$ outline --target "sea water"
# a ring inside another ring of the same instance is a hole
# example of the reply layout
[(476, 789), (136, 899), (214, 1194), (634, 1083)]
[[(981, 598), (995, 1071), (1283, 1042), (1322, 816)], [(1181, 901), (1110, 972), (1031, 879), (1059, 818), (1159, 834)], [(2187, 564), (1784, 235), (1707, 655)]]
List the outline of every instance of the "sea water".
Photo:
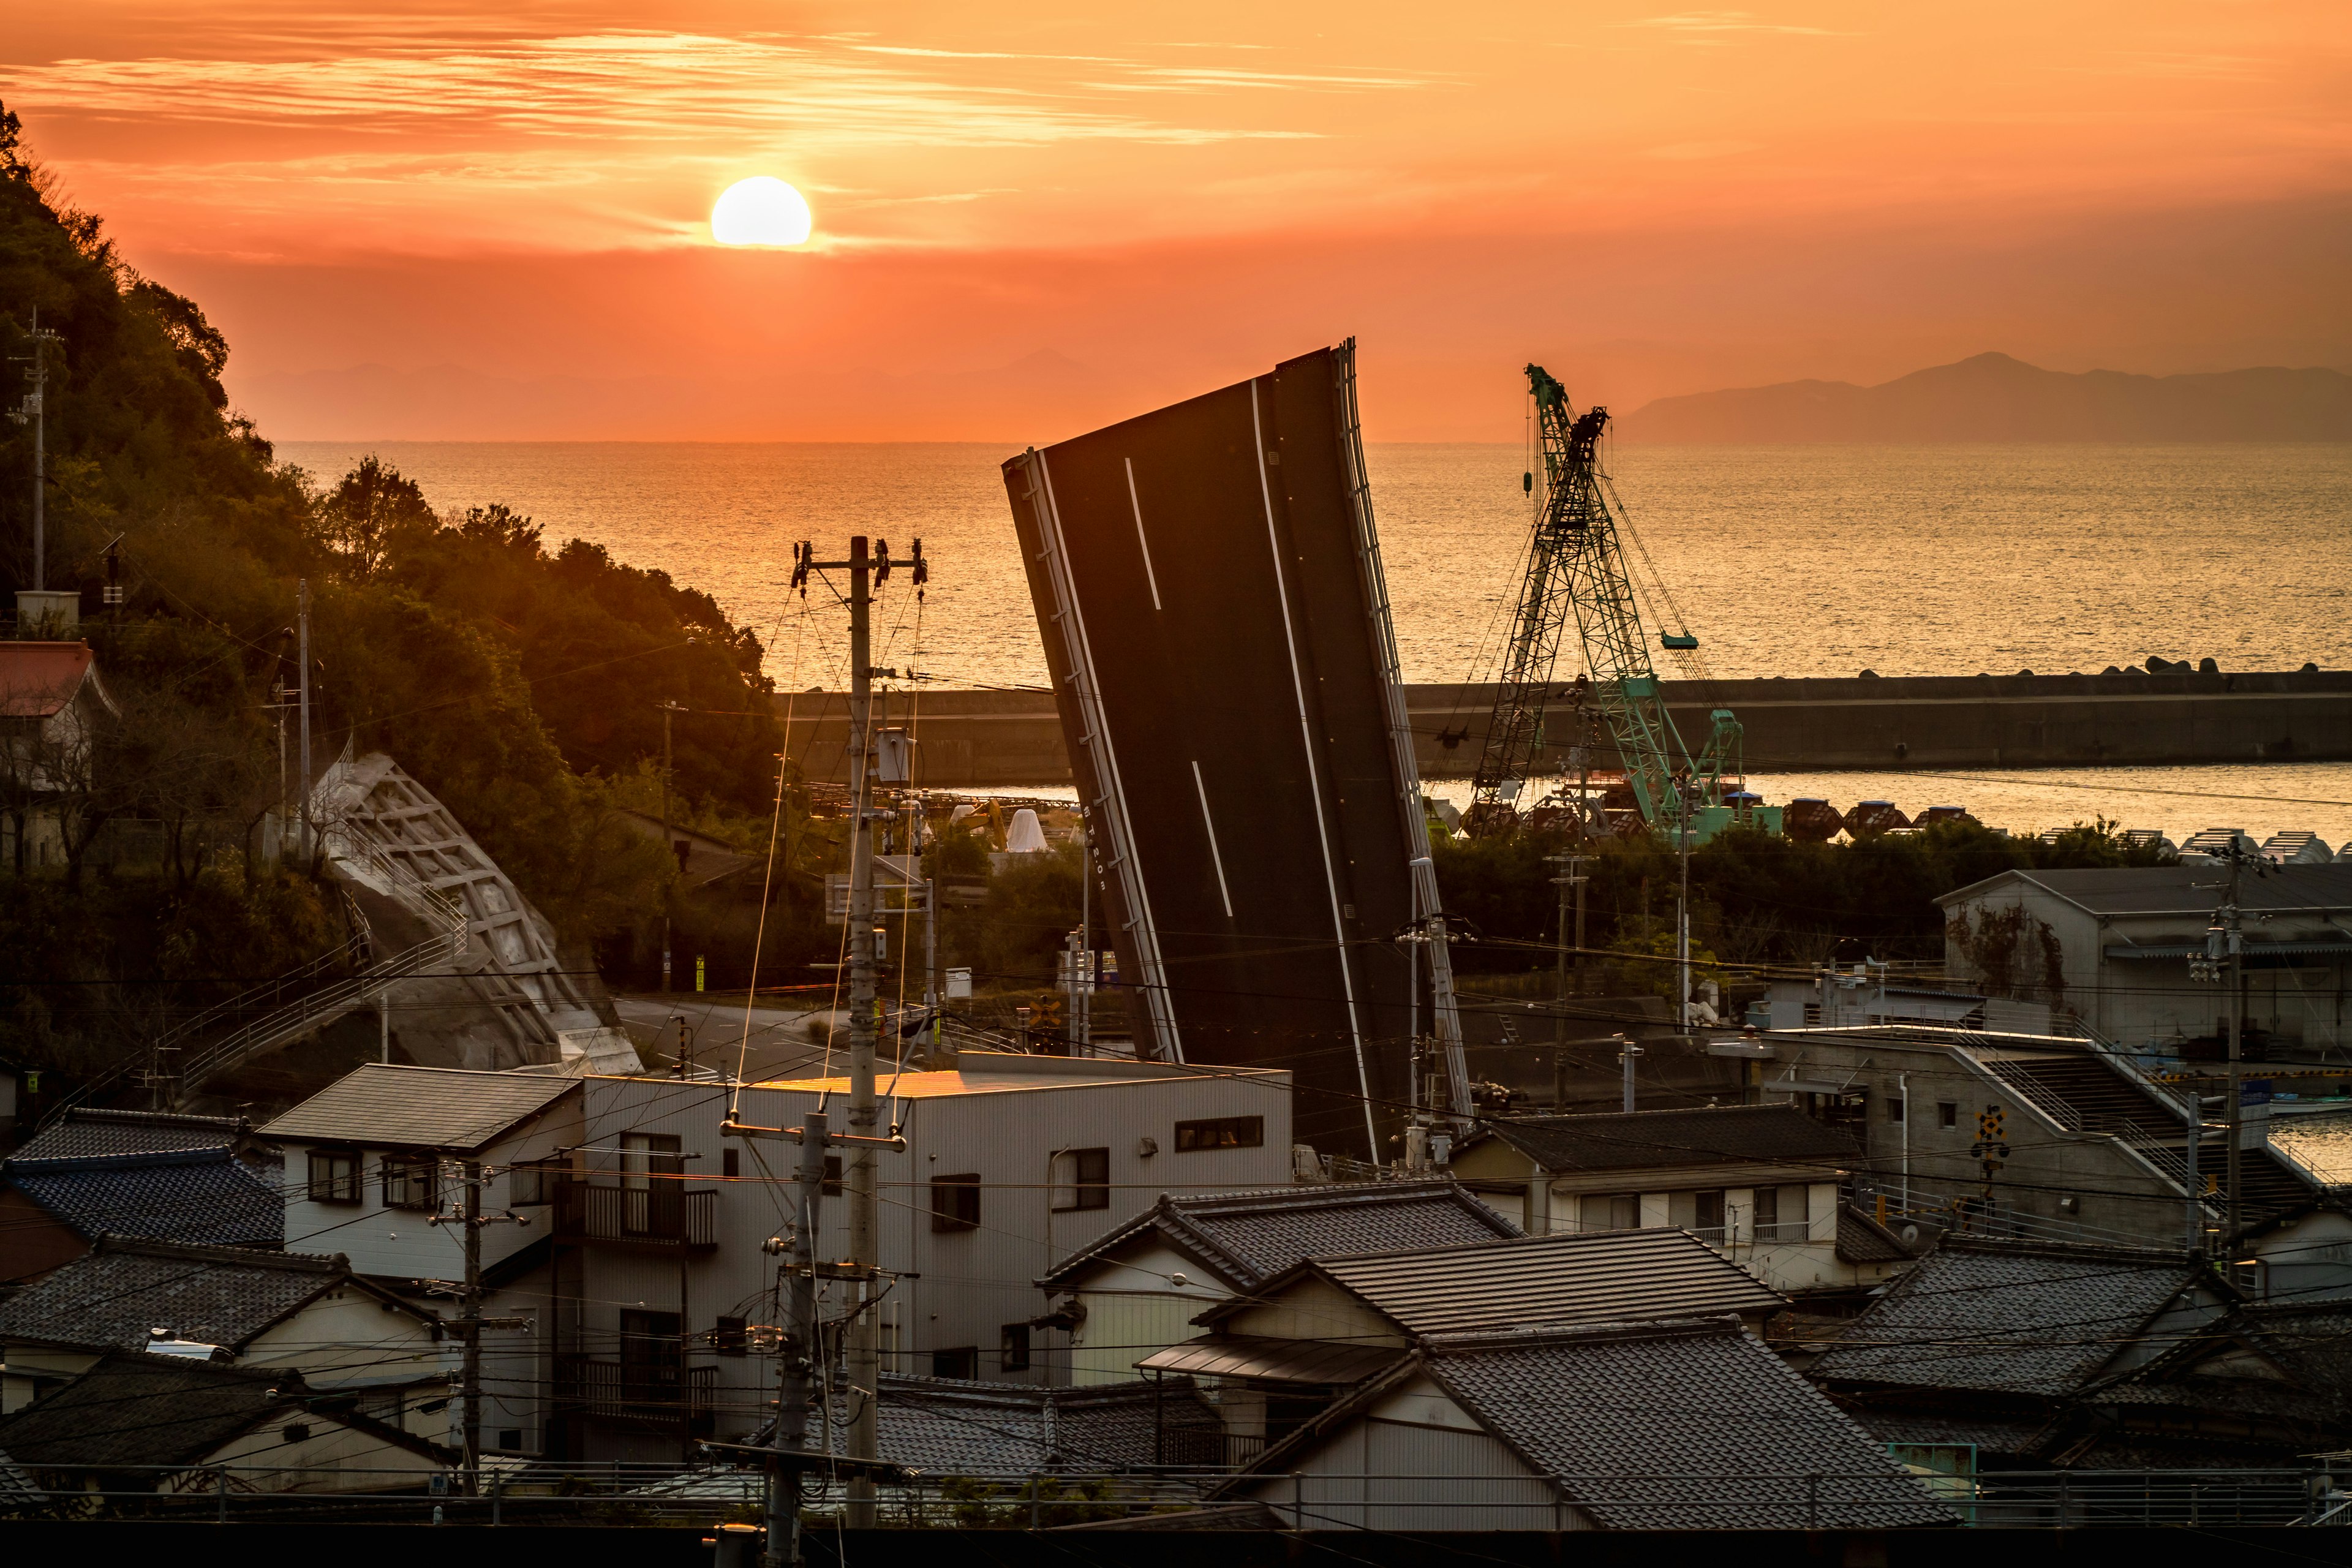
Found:
[[(2216, 658), (2225, 670), (2352, 666), (2352, 445), (1617, 447), (1606, 453), (1651, 629), (1695, 632), (1706, 671), (1722, 678), (2095, 671), (2147, 658)], [(839, 686), (845, 668), (845, 617), (787, 592), (793, 542), (804, 539), (836, 556), (856, 531), (887, 539), (902, 559), (919, 537), (932, 571), (925, 600), (886, 595), (877, 622), (876, 664), (916, 668), (942, 685), (1039, 685), (1045, 666), (998, 467), (1012, 450), (984, 444), (457, 443), (281, 443), (280, 455), (327, 484), (370, 451), (410, 475), (441, 510), (503, 501), (540, 521), (551, 546), (576, 536), (707, 592), (763, 638), (771, 675), (786, 687)], [(1404, 675), (1415, 683), (1491, 679), (1503, 645), (1530, 521), (1523, 450), (1506, 445), (1372, 445), (1368, 456)], [(1759, 775), (1767, 797), (1892, 798), (1909, 811), (1950, 800), (1999, 825), (2024, 831), (2101, 815), (2179, 835), (2210, 825), (2311, 828), (2337, 847), (2352, 839), (2352, 764), (2280, 763), (2201, 767)]]

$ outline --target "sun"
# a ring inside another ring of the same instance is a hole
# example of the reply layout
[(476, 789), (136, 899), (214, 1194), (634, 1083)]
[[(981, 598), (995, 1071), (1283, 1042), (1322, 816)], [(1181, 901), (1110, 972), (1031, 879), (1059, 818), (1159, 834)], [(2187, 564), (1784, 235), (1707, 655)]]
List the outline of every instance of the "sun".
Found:
[(737, 182), (720, 195), (710, 212), (712, 238), (723, 246), (785, 247), (802, 245), (811, 237), (812, 218), (807, 202), (793, 185), (771, 176), (756, 176)]

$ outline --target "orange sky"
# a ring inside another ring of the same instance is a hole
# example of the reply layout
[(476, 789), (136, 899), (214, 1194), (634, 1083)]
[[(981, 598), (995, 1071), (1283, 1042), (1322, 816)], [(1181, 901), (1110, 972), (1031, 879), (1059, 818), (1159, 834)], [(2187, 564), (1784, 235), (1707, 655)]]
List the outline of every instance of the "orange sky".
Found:
[[(1047, 439), (1220, 382), (1352, 331), (1363, 340), (1369, 433), (1383, 438), (1514, 438), (1524, 360), (1544, 359), (1577, 395), (1631, 406), (1659, 394), (1811, 375), (1870, 381), (1991, 348), (2056, 367), (2163, 371), (2352, 362), (2352, 14), (2340, 0), (1808, 4), (1683, 11), (1665, 0), (1512, 5), (975, 3), (417, 5), (83, 0), (0, 36), (0, 91), (79, 204), (102, 212), (140, 268), (198, 297), (233, 340), (232, 392), (278, 437), (616, 437)], [(720, 251), (703, 221), (719, 189), (753, 173), (793, 181), (815, 208), (817, 237), (796, 252)]]

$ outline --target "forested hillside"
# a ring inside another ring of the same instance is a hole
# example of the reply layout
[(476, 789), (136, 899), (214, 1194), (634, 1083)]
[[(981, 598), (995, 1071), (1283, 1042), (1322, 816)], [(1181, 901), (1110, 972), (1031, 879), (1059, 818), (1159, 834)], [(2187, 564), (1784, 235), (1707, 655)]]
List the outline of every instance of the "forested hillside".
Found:
[[(678, 812), (711, 822), (768, 814), (778, 748), (758, 637), (731, 623), (709, 596), (576, 541), (554, 548), (492, 496), (459, 515), (436, 516), (414, 484), (372, 459), (347, 476), (310, 476), (276, 461), (267, 436), (232, 410), (220, 381), (231, 347), (196, 303), (140, 275), (108, 238), (100, 218), (60, 205), (56, 180), (26, 153), (16, 116), (0, 109), (0, 349), (23, 355), (34, 323), (58, 335), (47, 352), (47, 585), (82, 590), (85, 635), (124, 720), (108, 737), (103, 775), (70, 805), (64, 866), (0, 868), (0, 1055), (67, 1068), (136, 1037), (142, 1026), (230, 985), (275, 973), (338, 937), (334, 910), (301, 868), (264, 866), (251, 849), (281, 790), (276, 691), (299, 679), (292, 635), (299, 582), (310, 584), (318, 763), (323, 767), (345, 744), (389, 751), (439, 795), (572, 942), (584, 943), (656, 918), (670, 871), (657, 847), (614, 820), (618, 806), (655, 807), (664, 703), (674, 703)], [(32, 429), (0, 425), (0, 595), (31, 584)], [(134, 821), (166, 847), (159, 861), (119, 867), (101, 847)], [(119, 608), (100, 605), (110, 546), (126, 592)]]

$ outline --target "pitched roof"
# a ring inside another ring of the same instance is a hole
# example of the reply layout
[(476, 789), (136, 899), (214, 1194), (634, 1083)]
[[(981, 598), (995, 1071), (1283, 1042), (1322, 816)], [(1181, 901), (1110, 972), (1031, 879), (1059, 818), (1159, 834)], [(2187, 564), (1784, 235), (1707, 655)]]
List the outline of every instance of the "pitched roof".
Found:
[(1311, 1258), (1271, 1281), (1254, 1296), (1217, 1304), (1194, 1321), (1208, 1327), (1228, 1320), (1312, 1272), (1329, 1279), (1410, 1333), (1420, 1334), (1542, 1323), (1618, 1321), (1775, 1310), (1786, 1300), (1685, 1231), (1658, 1228), (1515, 1238), (1448, 1247)]
[(79, 641), (0, 641), (0, 718), (49, 718), (72, 701), (94, 669), (94, 655), (87, 644)]
[(1406, 1352), (1391, 1347), (1316, 1340), (1293, 1340), (1248, 1335), (1208, 1335), (1153, 1352), (1135, 1363), (1139, 1370), (1213, 1377), (1230, 1377), (1322, 1386), (1350, 1384), (1389, 1369)]
[(35, 1134), (10, 1154), (10, 1163), (121, 1154), (166, 1152), (229, 1147), (251, 1128), (243, 1119), (81, 1108), (68, 1109), (61, 1121)]
[(1809, 1371), (1816, 1380), (1835, 1384), (1998, 1391), (2055, 1398), (2078, 1392), (2117, 1355), (2125, 1341), (2139, 1334), (2158, 1313), (2205, 1273), (2182, 1254), (2045, 1242), (1988, 1241), (1952, 1236), (1864, 1313), (1848, 1334), (1817, 1359)]
[(1310, 1185), (1202, 1195), (1161, 1195), (1152, 1210), (1113, 1230), (1052, 1269), (1039, 1283), (1050, 1289), (1067, 1286), (1090, 1267), (1139, 1236), (1153, 1232), (1199, 1261), (1234, 1290), (1250, 1290), (1310, 1256), (1404, 1247), (1432, 1247), (1519, 1235), (1518, 1228), (1453, 1181), (1421, 1181)]
[(0, 1421), (0, 1446), (25, 1466), (166, 1466), (191, 1462), (281, 1412), (307, 1414), (299, 1397), (304, 1390), (299, 1375), (286, 1368), (241, 1368), (135, 1352), (110, 1352), (86, 1373)]
[(0, 1342), (142, 1350), (154, 1328), (164, 1328), (178, 1339), (239, 1349), (327, 1290), (348, 1285), (362, 1289), (341, 1256), (275, 1253), (102, 1237), (94, 1250), (0, 1302)]
[[(2037, 885), (2057, 897), (2095, 914), (2209, 916), (2219, 901), (2220, 871), (2214, 865), (2192, 862), (2170, 867), (2011, 870), (1935, 899), (1942, 906), (1969, 901), (2008, 878)], [(2280, 866), (2242, 880), (2240, 907), (2249, 912), (2352, 909), (2352, 864)]]
[(224, 1246), (279, 1246), (283, 1239), (283, 1201), (278, 1188), (219, 1147), (176, 1153), (134, 1153), (32, 1162), (11, 1160), (5, 1168), (6, 1180), (38, 1205), (87, 1238), (109, 1234)]
[[(1781, 1360), (1741, 1330), (1736, 1318), (1582, 1326), (1538, 1325), (1504, 1332), (1431, 1335), (1414, 1359), (1463, 1408), (1598, 1524), (1608, 1529), (1780, 1528), (1874, 1529), (1956, 1522), (1870, 1436)], [(1297, 1468), (1297, 1456), (1344, 1424), (1344, 1415), (1327, 1415), (1265, 1455), (1255, 1468), (1271, 1472)], [(1411, 1366), (1351, 1397), (1341, 1409), (1360, 1409), (1411, 1373)], [(1823, 1477), (1815, 1493), (1805, 1479)]]
[(478, 1149), (579, 1089), (578, 1079), (534, 1075), (367, 1063), (261, 1128), (260, 1136), (288, 1140), (352, 1142), (369, 1145), (461, 1150)]
[(23, 1469), (15, 1464), (5, 1451), (0, 1451), (0, 1510), (39, 1506), (47, 1500), (47, 1496)]
[(1840, 1260), (1851, 1263), (1886, 1263), (1906, 1261), (1914, 1254), (1895, 1233), (1851, 1204), (1840, 1204), (1834, 1253)]
[(1528, 1156), (1539, 1168), (1557, 1173), (1688, 1168), (1729, 1163), (1834, 1165), (1860, 1157), (1860, 1142), (1851, 1133), (1826, 1126), (1787, 1105), (1760, 1105), (1515, 1119), (1490, 1123), (1494, 1135)]

